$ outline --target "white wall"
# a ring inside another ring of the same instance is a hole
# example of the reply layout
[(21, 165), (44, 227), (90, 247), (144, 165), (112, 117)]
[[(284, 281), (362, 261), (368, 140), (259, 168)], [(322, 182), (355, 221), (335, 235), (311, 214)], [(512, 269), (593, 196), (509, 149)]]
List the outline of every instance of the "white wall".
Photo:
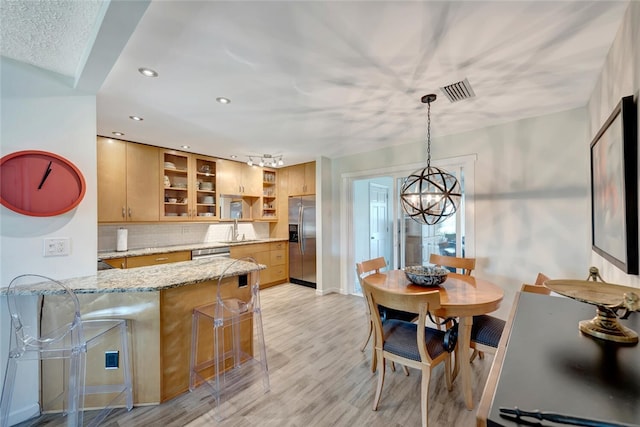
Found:
[[(56, 217), (31, 217), (18, 214), (4, 207), (0, 207), (0, 287), (7, 286), (12, 278), (20, 274), (37, 273), (59, 279), (94, 274), (96, 270), (97, 235), (96, 230), (97, 217), (96, 182), (96, 101), (94, 96), (73, 92), (60, 76), (42, 71), (1, 57), (1, 109), (0, 152), (3, 156), (15, 151), (34, 149), (54, 152), (72, 161), (83, 173), (87, 186), (85, 197), (78, 207), (69, 213)], [(32, 410), (38, 399), (37, 369), (19, 371), (20, 379), (12, 407)], [(43, 239), (49, 237), (67, 237), (71, 239), (71, 254), (64, 257), (43, 257)], [(5, 298), (0, 296), (0, 360), (5, 361), (8, 353), (9, 335), (9, 322)], [(0, 378), (4, 377), (5, 362), (0, 364)]]
[[(497, 315), (506, 318), (512, 303), (513, 297), (523, 282), (532, 283), (540, 270), (552, 277), (587, 277), (589, 264), (589, 207), (588, 203), (589, 173), (585, 108), (580, 108), (432, 140), (432, 156), (437, 159), (476, 154), (475, 175), (475, 210), (476, 214), (475, 255), (478, 261), (475, 275), (498, 284), (505, 290), (505, 299)], [(339, 203), (341, 174), (415, 163), (417, 159), (425, 158), (424, 142), (420, 141), (358, 155), (334, 159), (333, 180), (333, 203)], [(343, 244), (345, 225), (333, 222), (336, 248)]]
[[(608, 55), (602, 71), (588, 104), (588, 137), (585, 143), (585, 149), (589, 149), (589, 144), (619, 101), (624, 96), (633, 95), (637, 105), (639, 104), (640, 76), (640, 2), (632, 0), (626, 13), (622, 24)], [(599, 268), (602, 276), (606, 281), (640, 288), (640, 275), (628, 275), (593, 251), (591, 257), (591, 264)], [(638, 108), (638, 124), (640, 124), (640, 108)]]

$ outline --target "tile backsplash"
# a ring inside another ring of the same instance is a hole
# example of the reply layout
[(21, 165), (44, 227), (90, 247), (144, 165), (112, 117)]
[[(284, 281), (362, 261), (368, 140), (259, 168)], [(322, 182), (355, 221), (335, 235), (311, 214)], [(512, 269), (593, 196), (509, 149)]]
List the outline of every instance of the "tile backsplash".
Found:
[[(231, 239), (232, 233), (232, 223), (210, 224), (183, 224), (140, 224), (98, 225), (98, 251), (112, 251), (116, 249), (117, 229), (122, 228), (128, 229), (128, 249), (138, 249), (150, 247), (166, 246), (214, 242)], [(237, 227), (240, 236), (244, 235), (246, 239), (260, 239), (269, 237), (269, 223), (244, 223), (240, 222)]]

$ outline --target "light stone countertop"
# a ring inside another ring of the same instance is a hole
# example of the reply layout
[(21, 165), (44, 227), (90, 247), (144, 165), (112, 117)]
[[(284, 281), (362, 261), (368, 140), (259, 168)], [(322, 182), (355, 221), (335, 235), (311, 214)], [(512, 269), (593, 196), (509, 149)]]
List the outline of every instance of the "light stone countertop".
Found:
[(167, 253), (220, 247), (245, 245), (252, 244), (275, 242), (284, 241), (289, 241), (285, 238), (267, 238), (263, 239), (256, 239), (244, 241), (240, 241), (231, 243), (225, 242), (218, 242), (198, 243), (182, 245), (163, 246), (148, 248), (131, 249), (126, 251), (110, 251), (98, 252), (98, 258), (104, 260), (125, 257), (139, 256), (146, 255)]
[[(114, 269), (99, 271), (93, 276), (65, 279), (59, 281), (78, 294), (89, 293), (155, 292), (160, 290), (195, 284), (211, 280), (216, 280), (224, 273), (225, 277), (242, 275), (257, 270), (265, 269), (267, 266), (226, 258), (210, 258), (129, 269)], [(49, 283), (44, 283), (22, 288), (21, 294), (29, 295), (38, 294), (42, 295), (60, 293), (59, 287), (53, 286)], [(0, 295), (6, 295), (8, 287), (1, 287)], [(232, 264), (229, 270), (223, 271)]]

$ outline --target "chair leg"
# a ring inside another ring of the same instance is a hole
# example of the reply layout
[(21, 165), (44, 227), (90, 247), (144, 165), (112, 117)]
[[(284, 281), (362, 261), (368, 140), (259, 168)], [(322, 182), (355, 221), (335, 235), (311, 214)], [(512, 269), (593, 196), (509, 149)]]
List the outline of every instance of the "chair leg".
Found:
[(368, 331), (366, 337), (366, 338), (360, 348), (360, 351), (363, 353), (372, 335), (373, 329), (373, 325), (371, 320), (369, 318), (368, 323)]
[(377, 368), (376, 340), (374, 335), (372, 342), (372, 356), (371, 369), (372, 373), (375, 373)]
[(445, 360), (445, 380), (448, 392), (452, 390), (452, 380), (451, 359), (451, 354), (449, 354), (447, 358)]
[(123, 372), (125, 385), (126, 389), (125, 393), (126, 407), (129, 412), (133, 407), (133, 394), (132, 387), (131, 364), (131, 355), (129, 351), (128, 332), (128, 322), (124, 319), (120, 326), (120, 333), (123, 358)]
[(403, 371), (405, 374), (405, 376), (409, 376), (409, 372), (407, 367), (404, 365), (402, 365)]
[(86, 348), (85, 351), (73, 351), (70, 357), (68, 393), (68, 401), (67, 422), (68, 427), (83, 427), (84, 394), (86, 361)]
[(429, 393), (430, 373), (431, 372), (430, 367), (426, 366), (422, 368), (421, 391), (421, 411), (422, 427), (428, 427), (428, 397)]
[(262, 370), (263, 378), (263, 389), (266, 394), (270, 389), (270, 385), (268, 371), (268, 366), (266, 354), (266, 348), (264, 338), (264, 333), (263, 326), (260, 309), (256, 309), (254, 312), (254, 321), (256, 328), (256, 338), (257, 336), (260, 358), (260, 365)]
[(471, 363), (473, 362), (478, 355), (479, 353), (478, 351), (474, 349), (469, 361)]
[(10, 406), (14, 389), (17, 366), (16, 358), (9, 357), (6, 367), (4, 383), (0, 400), (0, 427), (8, 427), (8, 421)]
[(376, 351), (378, 360), (380, 367), (380, 371), (378, 372), (378, 376), (377, 387), (374, 399), (373, 406), (373, 411), (377, 410), (379, 403), (383, 386), (385, 373), (385, 361), (383, 355), (382, 350)]

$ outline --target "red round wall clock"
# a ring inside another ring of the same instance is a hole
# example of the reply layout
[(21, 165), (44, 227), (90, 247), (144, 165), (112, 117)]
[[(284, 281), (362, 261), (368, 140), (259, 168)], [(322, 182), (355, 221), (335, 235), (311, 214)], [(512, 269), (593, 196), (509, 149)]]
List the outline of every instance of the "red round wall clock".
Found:
[(86, 191), (86, 184), (83, 176), (79, 169), (71, 162), (63, 157), (49, 152), (33, 150), (26, 150), (12, 153), (0, 158), (0, 203), (7, 208), (24, 215), (42, 217), (60, 215), (74, 209), (82, 200)]

